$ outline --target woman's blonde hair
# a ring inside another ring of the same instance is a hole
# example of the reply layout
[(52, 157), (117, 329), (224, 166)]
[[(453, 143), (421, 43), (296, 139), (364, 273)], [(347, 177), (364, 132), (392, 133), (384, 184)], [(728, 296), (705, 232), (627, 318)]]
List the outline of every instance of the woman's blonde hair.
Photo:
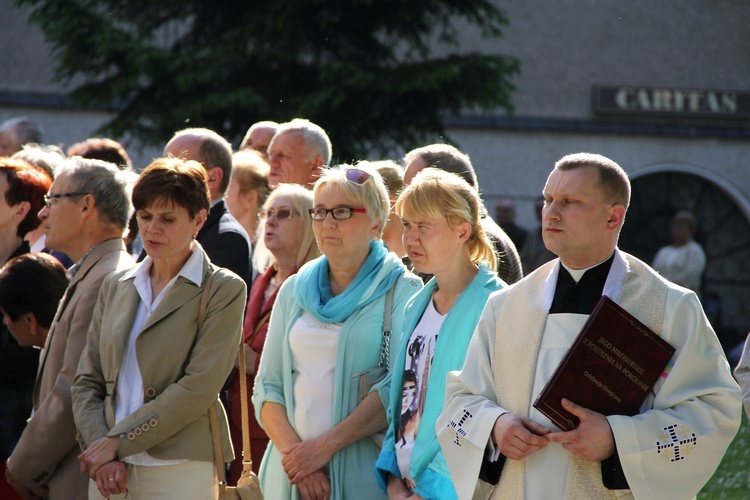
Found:
[[(342, 164), (332, 168), (324, 169), (313, 189), (314, 196), (318, 194), (322, 186), (329, 184), (336, 186), (354, 204), (366, 209), (370, 226), (379, 221), (380, 225), (377, 239), (381, 239), (383, 230), (387, 222), (390, 211), (390, 202), (387, 189), (380, 174), (365, 162), (355, 166)], [(368, 174), (369, 178), (360, 185), (347, 179), (347, 172), (352, 169), (361, 170)]]
[(417, 221), (421, 218), (444, 218), (451, 229), (464, 222), (470, 223), (471, 234), (467, 242), (470, 258), (476, 264), (484, 264), (492, 270), (496, 269), (497, 259), (495, 248), (480, 221), (485, 209), (484, 205), (476, 190), (458, 175), (435, 168), (428, 167), (420, 171), (403, 191), (396, 202), (395, 209), (399, 217)]
[[(296, 259), (296, 263), (298, 267), (311, 260), (321, 255), (317, 245), (309, 216), (309, 210), (313, 205), (313, 199), (312, 192), (302, 186), (294, 184), (279, 184), (275, 190), (270, 193), (263, 206), (263, 211), (271, 206), (278, 197), (285, 196), (289, 198), (292, 208), (297, 211), (303, 223), (303, 233)], [(265, 219), (261, 219), (257, 232), (257, 242), (253, 252), (253, 264), (260, 274), (264, 272), (276, 261), (273, 254), (265, 245), (263, 234), (265, 233)]]
[(258, 205), (262, 207), (270, 192), (268, 184), (268, 178), (270, 170), (270, 166), (257, 151), (251, 150), (241, 150), (233, 154), (233, 162), (231, 178), (231, 182), (236, 182), (239, 187), (240, 192), (244, 194), (254, 190), (258, 193)]

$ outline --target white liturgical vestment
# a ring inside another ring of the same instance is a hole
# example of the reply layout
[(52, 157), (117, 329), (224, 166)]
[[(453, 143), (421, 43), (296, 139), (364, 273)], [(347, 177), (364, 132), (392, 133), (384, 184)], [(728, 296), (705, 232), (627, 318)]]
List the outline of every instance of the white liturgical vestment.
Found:
[[(693, 498), (711, 477), (739, 428), (741, 416), (740, 391), (732, 376), (720, 345), (693, 292), (668, 282), (638, 259), (617, 250), (603, 292), (639, 319), (676, 348), (670, 371), (657, 382), (637, 416), (608, 416), (619, 459), (630, 490), (607, 490), (602, 484), (600, 462), (590, 462), (563, 450), (568, 460), (542, 460), (544, 471), (535, 460), (505, 460), (498, 484), (491, 491), (491, 498), (515, 499), (534, 498), (543, 490), (545, 498)], [(548, 328), (548, 314), (554, 295), (560, 263), (557, 259), (543, 266), (520, 282), (491, 296), (470, 344), (463, 371), (449, 373), (446, 391), (446, 406), (435, 427), (460, 500), (471, 498), (477, 487), (485, 492), (487, 484), (478, 480), (479, 471), (496, 418), (508, 411), (536, 419), (531, 405), (559, 360), (550, 355), (541, 365), (538, 358), (553, 330)], [(546, 477), (558, 487), (528, 486), (531, 479), (535, 482)], [(571, 344), (577, 333), (577, 329), (569, 336)], [(555, 432), (555, 427), (538, 419)]]

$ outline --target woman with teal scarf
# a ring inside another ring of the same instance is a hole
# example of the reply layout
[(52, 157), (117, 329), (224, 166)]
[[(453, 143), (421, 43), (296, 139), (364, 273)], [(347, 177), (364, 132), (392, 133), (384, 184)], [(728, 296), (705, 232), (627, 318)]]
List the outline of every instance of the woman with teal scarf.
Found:
[(364, 398), (360, 398), (359, 382), (362, 375), (378, 367), (383, 339), (382, 333), (387, 292), (393, 288), (393, 299), (390, 313), (393, 341), (390, 345), (395, 358), (395, 346), (400, 341), (406, 301), (422, 287), (420, 280), (406, 270), (398, 257), (385, 249), (380, 238), (390, 210), (387, 191), (379, 175), (370, 169), (341, 166), (324, 171), (314, 188), (314, 203), (310, 213), (316, 240), (323, 256), (305, 265), (282, 285), (272, 313), (268, 334), (254, 387), (253, 402), (258, 420), (271, 439), (260, 466), (259, 477), (266, 498), (281, 499), (313, 498), (350, 499), (384, 498), (372, 473), (378, 451), (371, 436), (385, 429), (390, 392), (390, 375), (379, 381)]
[(485, 208), (476, 191), (457, 175), (433, 168), (426, 168), (419, 173), (399, 197), (395, 208), (404, 226), (404, 245), (416, 271), (435, 275), (407, 304), (402, 341), (392, 366), (391, 394), (388, 415), (389, 424), (384, 444), (376, 465), (376, 475), (381, 488), (392, 499), (455, 499), (456, 493), (435, 433), (436, 420), (443, 407), (447, 372), (462, 369), (469, 342), (489, 295), (505, 285), (492, 269), (497, 268), (494, 247), (479, 221)]

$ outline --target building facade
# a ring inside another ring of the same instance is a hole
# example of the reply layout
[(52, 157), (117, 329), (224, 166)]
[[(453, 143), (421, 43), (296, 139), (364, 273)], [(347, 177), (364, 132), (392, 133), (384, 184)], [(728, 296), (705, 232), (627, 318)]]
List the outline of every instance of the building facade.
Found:
[[(695, 213), (698, 225), (697, 241), (705, 247), (708, 262), (701, 296), (727, 349), (743, 339), (750, 326), (750, 143), (750, 2), (683, 0), (679, 2), (576, 0), (497, 1), (511, 21), (502, 40), (488, 41), (469, 28), (460, 26), (462, 50), (500, 52), (519, 58), (523, 72), (515, 79), (514, 114), (501, 112), (445, 118), (450, 139), (471, 156), (478, 172), (482, 192), (490, 210), (499, 197), (510, 197), (517, 201), (520, 224), (536, 227), (533, 205), (555, 160), (567, 154), (582, 151), (601, 153), (621, 163), (633, 181), (633, 199), (620, 246), (649, 262), (659, 247), (669, 243), (669, 219), (676, 210), (687, 209)], [(82, 111), (67, 104), (62, 86), (53, 82), (49, 53), (38, 27), (27, 24), (28, 9), (14, 9), (12, 0), (0, 0), (0, 36), (5, 50), (0, 51), (0, 121), (23, 114), (39, 122), (46, 131), (47, 142), (68, 145), (91, 135), (107, 118), (107, 112)], [(139, 168), (160, 153), (123, 140)]]

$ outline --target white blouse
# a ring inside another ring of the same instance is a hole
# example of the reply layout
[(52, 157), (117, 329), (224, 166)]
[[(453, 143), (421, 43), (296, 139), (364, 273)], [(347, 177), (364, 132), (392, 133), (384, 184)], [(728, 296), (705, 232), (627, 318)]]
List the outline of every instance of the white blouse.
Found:
[(333, 427), (333, 410), (334, 380), (338, 341), (343, 323), (323, 323), (308, 312), (304, 312), (297, 320), (290, 330), (289, 339), (294, 370), (293, 377), (294, 409), (294, 426), (299, 437), (304, 441), (319, 438)]

